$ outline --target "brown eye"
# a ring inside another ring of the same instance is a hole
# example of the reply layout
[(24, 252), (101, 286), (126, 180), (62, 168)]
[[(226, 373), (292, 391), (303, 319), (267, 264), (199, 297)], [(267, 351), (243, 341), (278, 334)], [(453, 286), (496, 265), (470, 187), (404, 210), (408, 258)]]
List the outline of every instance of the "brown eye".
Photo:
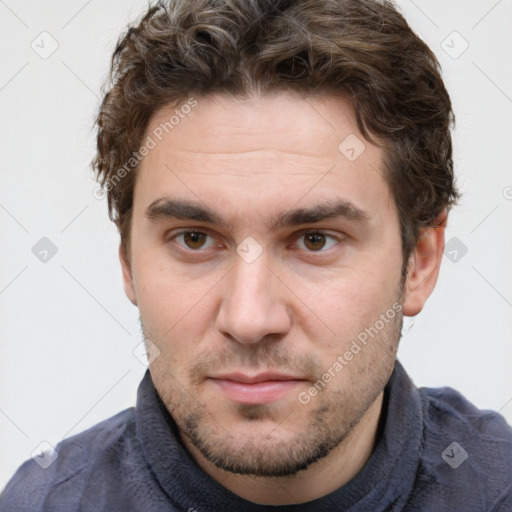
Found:
[(316, 231), (303, 232), (298, 238), (296, 242), (296, 247), (299, 249), (308, 253), (317, 253), (322, 254), (339, 245), (341, 241), (337, 236), (329, 234), (320, 230)]
[(317, 251), (323, 249), (326, 243), (326, 235), (319, 233), (307, 233), (304, 237), (304, 243), (307, 248), (312, 251)]
[(198, 249), (202, 248), (206, 241), (207, 237), (206, 233), (196, 232), (187, 232), (182, 235), (184, 242), (188, 248), (193, 249)]

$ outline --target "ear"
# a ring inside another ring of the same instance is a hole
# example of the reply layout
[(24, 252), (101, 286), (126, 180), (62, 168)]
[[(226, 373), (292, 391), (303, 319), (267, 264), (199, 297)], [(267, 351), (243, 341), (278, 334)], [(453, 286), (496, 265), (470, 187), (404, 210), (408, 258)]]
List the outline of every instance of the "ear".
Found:
[(119, 257), (122, 269), (123, 280), (124, 288), (126, 294), (129, 300), (136, 306), (136, 296), (134, 287), (133, 282), (133, 276), (131, 267), (130, 263), (127, 258), (121, 244), (119, 246)]
[(434, 289), (438, 276), (445, 243), (444, 235), (447, 221), (447, 211), (443, 210), (434, 221), (432, 227), (422, 228), (420, 231), (420, 235), (416, 246), (409, 257), (407, 278), (404, 291), (403, 310), (404, 315), (409, 316), (413, 316), (418, 314), (423, 309), (424, 305)]

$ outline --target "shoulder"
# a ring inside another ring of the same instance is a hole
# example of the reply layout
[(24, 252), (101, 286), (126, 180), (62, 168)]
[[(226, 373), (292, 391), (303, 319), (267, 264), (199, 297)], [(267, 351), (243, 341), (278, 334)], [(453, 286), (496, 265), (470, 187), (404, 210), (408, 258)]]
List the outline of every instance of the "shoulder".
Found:
[[(424, 425), (428, 430), (435, 433), (448, 432), (464, 436), (474, 448), (483, 447), (490, 451), (493, 446), (498, 446), (512, 448), (512, 428), (501, 414), (495, 411), (479, 409), (467, 399), (458, 391), (450, 387), (442, 387), (440, 388), (419, 388), (422, 400)], [(504, 463), (511, 469), (512, 459), (509, 450), (504, 459)]]
[(433, 388), (418, 388), (424, 404), (428, 406), (433, 413), (436, 410), (442, 411), (445, 418), (444, 412), (449, 412), (453, 413), (453, 418), (456, 418), (469, 426), (479, 429), (479, 425), (485, 426), (484, 431), (487, 427), (496, 428), (510, 434), (511, 428), (497, 411), (479, 409), (460, 392), (448, 386)]
[(424, 483), (429, 482), (437, 491), (452, 496), (458, 495), (458, 500), (465, 499), (474, 504), (474, 510), (499, 511), (504, 510), (503, 503), (510, 503), (512, 496), (512, 429), (498, 412), (479, 409), (455, 389), (448, 387), (439, 388), (419, 388), (422, 403), (423, 425), (423, 452), (421, 457), (419, 474)]
[[(0, 495), (0, 509), (8, 511), (13, 510), (26, 511), (53, 510), (57, 511), (74, 510), (73, 503), (81, 500), (80, 491), (86, 473), (89, 480), (96, 467), (119, 463), (125, 453), (131, 451), (131, 446), (136, 441), (134, 408), (129, 408), (79, 434), (61, 441), (55, 448), (55, 454), (47, 456), (45, 461), (43, 456), (39, 461), (31, 459), (25, 462), (17, 471)], [(57, 488), (59, 489), (58, 503), (51, 502)]]

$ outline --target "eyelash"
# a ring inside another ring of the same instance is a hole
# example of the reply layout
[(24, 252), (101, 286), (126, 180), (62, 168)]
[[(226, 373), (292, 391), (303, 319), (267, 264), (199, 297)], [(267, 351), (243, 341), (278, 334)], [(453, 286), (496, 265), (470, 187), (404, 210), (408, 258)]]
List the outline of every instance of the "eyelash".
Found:
[[(326, 237), (328, 243), (329, 240), (334, 241), (338, 244), (342, 242), (341, 237), (330, 234), (325, 231), (317, 229), (315, 230), (308, 229), (298, 233), (293, 236), (294, 243), (308, 235), (318, 234)], [(214, 238), (208, 231), (188, 229), (176, 233), (167, 238), (167, 242), (173, 242), (181, 236), (191, 233), (203, 234), (212, 239)], [(181, 244), (176, 242), (179, 247), (186, 252), (199, 254), (206, 249), (201, 248), (196, 250), (186, 247), (186, 244)], [(310, 254), (324, 254), (330, 250), (332, 246), (327, 249), (322, 249), (315, 251), (304, 249), (298, 249), (300, 250), (304, 250)]]

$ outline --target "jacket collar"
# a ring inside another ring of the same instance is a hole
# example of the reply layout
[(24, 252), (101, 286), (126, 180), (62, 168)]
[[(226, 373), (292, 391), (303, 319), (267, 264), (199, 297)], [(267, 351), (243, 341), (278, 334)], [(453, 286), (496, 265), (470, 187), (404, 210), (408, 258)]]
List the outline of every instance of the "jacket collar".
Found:
[[(284, 512), (306, 512), (322, 510), (343, 510), (349, 512), (373, 510), (373, 512), (399, 510), (405, 505), (412, 491), (421, 453), (422, 443), (423, 423), (420, 394), (397, 359), (393, 372), (385, 388), (381, 423), (383, 428), (372, 455), (361, 471), (345, 485), (322, 498), (300, 505), (293, 505), (271, 508)], [(200, 468), (181, 442), (176, 424), (159, 397), (148, 370), (139, 386), (136, 407), (137, 434), (147, 461), (160, 484), (172, 502), (185, 510), (240, 512), (262, 512), (268, 508), (248, 501), (234, 494), (215, 481)]]

